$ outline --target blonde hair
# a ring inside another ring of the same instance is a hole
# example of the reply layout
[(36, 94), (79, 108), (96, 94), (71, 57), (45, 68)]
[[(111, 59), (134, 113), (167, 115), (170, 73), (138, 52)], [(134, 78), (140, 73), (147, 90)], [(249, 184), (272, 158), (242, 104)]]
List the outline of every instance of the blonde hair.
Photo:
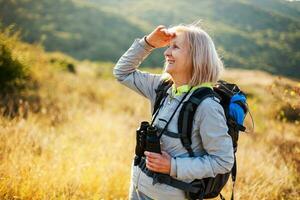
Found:
[(215, 46), (210, 36), (201, 28), (196, 24), (191, 24), (189, 25), (180, 25), (172, 27), (171, 30), (173, 30), (177, 33), (184, 33), (187, 41), (191, 61), (192, 65), (192, 70), (191, 79), (189, 85), (194, 86), (207, 82), (215, 83), (219, 78), (220, 74), (224, 67), (222, 62), (215, 48)]

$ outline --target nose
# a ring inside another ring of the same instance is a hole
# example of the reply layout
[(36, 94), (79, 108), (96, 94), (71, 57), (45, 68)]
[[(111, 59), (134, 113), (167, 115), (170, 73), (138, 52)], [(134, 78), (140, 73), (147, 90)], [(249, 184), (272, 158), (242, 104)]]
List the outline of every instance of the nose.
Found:
[(171, 56), (171, 50), (169, 46), (164, 52), (164, 56), (167, 57)]

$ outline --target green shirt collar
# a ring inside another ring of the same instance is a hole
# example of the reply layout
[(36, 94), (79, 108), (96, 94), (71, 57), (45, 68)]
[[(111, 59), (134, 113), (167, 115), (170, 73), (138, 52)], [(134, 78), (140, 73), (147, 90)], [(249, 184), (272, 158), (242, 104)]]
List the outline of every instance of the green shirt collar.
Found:
[[(175, 96), (179, 96), (183, 94), (184, 93), (188, 92), (191, 87), (192, 86), (187, 85), (184, 85), (177, 87), (177, 90), (174, 83), (172, 86), (172, 94)], [(209, 82), (206, 82), (199, 85), (195, 86), (190, 90), (193, 91), (201, 87), (204, 87), (213, 88), (213, 84)]]

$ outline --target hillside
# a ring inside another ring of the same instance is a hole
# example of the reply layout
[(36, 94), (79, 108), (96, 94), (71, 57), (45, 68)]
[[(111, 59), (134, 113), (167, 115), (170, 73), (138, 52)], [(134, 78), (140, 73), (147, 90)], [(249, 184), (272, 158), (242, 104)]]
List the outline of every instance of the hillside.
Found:
[[(141, 30), (120, 17), (104, 12), (98, 9), (92, 8), (82, 5), (77, 5), (68, 0), (60, 0), (50, 1), (46, 0), (36, 1), (32, 0), (28, 1), (26, 0), (8, 1), (0, 0), (0, 18), (3, 25), (6, 26), (12, 24), (16, 24), (16, 28), (22, 30), (22, 38), (26, 41), (32, 43), (40, 42), (45, 47), (47, 51), (54, 51), (59, 50), (79, 59), (106, 60), (114, 60), (117, 54), (121, 54), (123, 49), (128, 46), (127, 38), (130, 37), (134, 38), (142, 33)], [(112, 32), (108, 29), (118, 30), (124, 33), (121, 35), (114, 31)]]
[[(146, 34), (159, 24), (174, 25), (181, 23), (190, 23), (202, 19), (203, 25), (213, 37), (227, 67), (263, 70), (275, 74), (299, 78), (300, 52), (299, 46), (300, 42), (300, 15), (299, 2), (289, 2), (281, 0), (263, 0), (259, 1), (235, 0), (202, 1), (190, 0), (186, 1), (168, 0), (151, 1), (147, 0), (126, 0), (118, 1), (90, 0), (86, 1), (80, 0), (55, 0), (55, 2), (47, 0), (38, 1), (30, 0), (0, 0), (0, 16), (3, 26), (7, 26), (11, 24), (16, 24), (16, 29), (21, 29), (23, 39), (31, 43), (40, 42), (47, 51), (61, 51), (81, 60), (85, 59), (109, 61), (115, 62), (130, 45), (136, 37), (141, 37)], [(162, 50), (158, 50), (149, 57), (144, 66), (162, 66), (163, 62)]]
[[(20, 41), (17, 36), (9, 36), (8, 31), (0, 34), (0, 46), (2, 50), (0, 56), (0, 77), (11, 77), (3, 81), (7, 84), (6, 89), (0, 87), (0, 175), (0, 199), (59, 199), (63, 200), (72, 199), (126, 199), (129, 185), (130, 167), (134, 152), (135, 138), (135, 130), (140, 121), (150, 119), (149, 104), (147, 100), (119, 84), (112, 76), (113, 63), (94, 63), (86, 61), (82, 62), (57, 52), (53, 53), (46, 53), (39, 45), (31, 45)], [(249, 117), (246, 121), (246, 125), (252, 132), (240, 135), (238, 154), (238, 175), (235, 191), (235, 199), (267, 199), (271, 200), (284, 199), (297, 199), (300, 195), (300, 162), (299, 158), (300, 138), (300, 107), (299, 103), (300, 91), (300, 83), (292, 80), (275, 76), (261, 71), (245, 70), (227, 70), (222, 78), (237, 83), (247, 94), (250, 108), (255, 124), (254, 132)], [(231, 192), (230, 182), (222, 193), (228, 198)], [(15, 70), (21, 73), (14, 74)]]

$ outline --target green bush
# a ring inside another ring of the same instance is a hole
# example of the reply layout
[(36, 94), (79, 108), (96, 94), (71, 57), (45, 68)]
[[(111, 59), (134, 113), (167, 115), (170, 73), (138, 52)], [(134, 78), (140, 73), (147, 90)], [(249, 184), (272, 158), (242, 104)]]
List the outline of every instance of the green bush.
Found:
[(76, 74), (76, 69), (75, 64), (71, 61), (65, 58), (55, 57), (51, 57), (53, 58), (49, 58), (51, 59), (49, 60), (51, 64), (52, 64), (57, 68), (64, 71), (67, 71), (71, 73)]
[(290, 122), (294, 122), (298, 121), (299, 123), (300, 119), (300, 107), (294, 107), (289, 104), (286, 104), (282, 106), (278, 112), (277, 118), (280, 120), (282, 120)]
[(4, 116), (11, 117), (19, 116), (27, 118), (27, 116), (30, 105), (29, 106), (28, 100), (30, 96), (26, 94), (27, 88), (29, 88), (32, 83), (30, 73), (26, 65), (21, 62), (13, 55), (14, 50), (19, 46), (18, 39), (17, 35), (10, 35), (9, 29), (0, 33), (0, 114)]
[(26, 79), (28, 79), (28, 71), (27, 71), (25, 66), (16, 59), (13, 58), (10, 50), (5, 44), (1, 43), (0, 44), (0, 93), (6, 93), (12, 91), (18, 90), (24, 88), (26, 83)]

